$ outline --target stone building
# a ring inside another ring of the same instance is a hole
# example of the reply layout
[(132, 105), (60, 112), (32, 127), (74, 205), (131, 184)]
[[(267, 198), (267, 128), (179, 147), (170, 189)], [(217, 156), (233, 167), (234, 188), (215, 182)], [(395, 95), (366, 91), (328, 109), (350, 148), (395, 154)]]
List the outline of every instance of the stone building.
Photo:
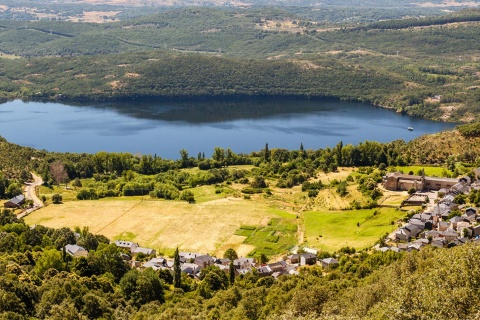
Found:
[(421, 176), (417, 175), (409, 175), (398, 172), (390, 173), (383, 177), (383, 185), (387, 190), (398, 191), (407, 191), (411, 188), (413, 188), (417, 191), (428, 190), (439, 190), (443, 188), (449, 189), (460, 181), (457, 179), (446, 178), (432, 177), (428, 177), (423, 174)]

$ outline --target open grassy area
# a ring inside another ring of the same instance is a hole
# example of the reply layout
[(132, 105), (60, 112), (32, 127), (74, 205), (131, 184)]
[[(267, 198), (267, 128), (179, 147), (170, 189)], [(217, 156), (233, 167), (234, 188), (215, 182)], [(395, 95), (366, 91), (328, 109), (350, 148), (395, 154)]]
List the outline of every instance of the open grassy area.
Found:
[(411, 171), (416, 175), (420, 170), (424, 169), (425, 171), (425, 175), (427, 176), (431, 176), (442, 177), (445, 169), (445, 171), (450, 175), (454, 173), (453, 172), (443, 167), (425, 166), (400, 166), (395, 168), (398, 170), (406, 174), (407, 174)]
[(40, 196), (45, 195), (48, 203), (51, 203), (51, 199), (53, 194), (61, 194), (64, 202), (76, 200), (77, 191), (72, 189), (66, 189), (64, 185), (61, 186), (52, 186), (52, 188), (49, 188), (44, 186), (40, 186), (39, 190), (39, 194)]
[(258, 226), (246, 225), (241, 226), (235, 233), (238, 236), (246, 237), (244, 244), (250, 244), (256, 248), (247, 255), (255, 257), (264, 254), (268, 257), (270, 257), (281, 252), (287, 252), (292, 247), (296, 245), (297, 241), (296, 235), (298, 227), (295, 221), (295, 216), (292, 215), (288, 218), (273, 218), (265, 225)]
[[(376, 209), (337, 211), (313, 211), (304, 213), (306, 231), (305, 236), (307, 246), (329, 251), (334, 251), (346, 246), (354, 247), (358, 249), (362, 249), (371, 246), (382, 236), (386, 233), (392, 232), (396, 225), (392, 226), (391, 221), (395, 222), (403, 217), (405, 212), (390, 208), (380, 208)], [(358, 222), (361, 226), (356, 226)]]
[(176, 201), (141, 201), (141, 198), (135, 198), (108, 198), (94, 201), (73, 201), (58, 205), (50, 205), (35, 212), (25, 218), (26, 222), (30, 225), (37, 224), (58, 228), (63, 227), (88, 226), (91, 232), (103, 234), (111, 239), (123, 239), (135, 241), (143, 246), (152, 247), (166, 254), (171, 254), (177, 246), (184, 250), (196, 251), (222, 255), (225, 250), (232, 247), (244, 256), (253, 249), (252, 245), (243, 245), (245, 238), (233, 235), (241, 225), (261, 225), (265, 218), (269, 219), (277, 217), (276, 213), (268, 208), (267, 204), (231, 197), (193, 204)]

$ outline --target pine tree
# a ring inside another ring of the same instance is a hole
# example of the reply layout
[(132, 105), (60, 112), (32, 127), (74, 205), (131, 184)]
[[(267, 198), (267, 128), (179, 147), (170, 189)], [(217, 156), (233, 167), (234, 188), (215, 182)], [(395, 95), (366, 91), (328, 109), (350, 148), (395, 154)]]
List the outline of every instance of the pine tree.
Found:
[(173, 265), (174, 273), (174, 287), (176, 288), (180, 288), (181, 286), (181, 271), (180, 260), (178, 248), (177, 246), (174, 256), (174, 267)]
[(268, 147), (268, 143), (266, 143), (265, 147), (264, 158), (266, 162), (269, 162), (270, 160), (270, 152)]
[(230, 262), (229, 269), (229, 277), (230, 283), (232, 286), (235, 280), (235, 271), (232, 259)]

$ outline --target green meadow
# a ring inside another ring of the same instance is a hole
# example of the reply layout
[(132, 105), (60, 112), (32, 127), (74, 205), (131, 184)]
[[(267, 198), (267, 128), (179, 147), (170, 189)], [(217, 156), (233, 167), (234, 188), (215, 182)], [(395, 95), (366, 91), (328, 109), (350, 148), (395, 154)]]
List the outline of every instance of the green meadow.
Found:
[(445, 172), (449, 173), (447, 174), (452, 176), (453, 172), (443, 167), (425, 166), (398, 166), (400, 167), (396, 167), (397, 171), (401, 171), (406, 174), (407, 174), (411, 171), (416, 175), (420, 170), (424, 169), (425, 173), (426, 176), (430, 176), (443, 177)]
[(346, 246), (354, 247), (357, 249), (362, 249), (373, 245), (382, 236), (393, 231), (397, 228), (396, 222), (404, 216), (406, 212), (391, 208), (377, 208), (375, 209), (370, 209), (339, 211), (313, 211), (304, 213), (305, 227), (305, 245), (328, 251), (335, 251)]

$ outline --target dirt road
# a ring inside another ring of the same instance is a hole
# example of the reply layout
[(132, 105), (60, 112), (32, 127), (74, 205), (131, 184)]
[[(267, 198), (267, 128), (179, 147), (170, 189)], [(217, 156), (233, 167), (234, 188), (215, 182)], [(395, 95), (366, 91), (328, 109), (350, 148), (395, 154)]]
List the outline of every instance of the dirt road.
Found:
[(26, 199), (33, 200), (34, 206), (35, 207), (39, 208), (44, 206), (43, 202), (37, 197), (36, 192), (36, 187), (40, 186), (43, 184), (43, 180), (38, 176), (32, 173), (32, 178), (33, 176), (34, 181), (30, 183), (26, 183), (25, 194)]

